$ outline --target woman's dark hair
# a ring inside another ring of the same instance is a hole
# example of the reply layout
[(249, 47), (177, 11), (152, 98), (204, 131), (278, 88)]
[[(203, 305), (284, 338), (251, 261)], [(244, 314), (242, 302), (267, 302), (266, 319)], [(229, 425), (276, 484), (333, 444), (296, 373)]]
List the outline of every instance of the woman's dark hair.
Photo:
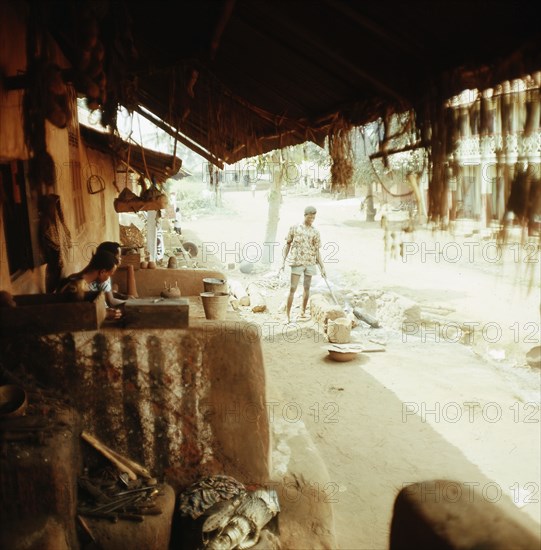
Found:
[(121, 246), (120, 243), (116, 242), (108, 241), (104, 241), (97, 246), (96, 251), (96, 252), (101, 251), (107, 251), (113, 254), (113, 255), (117, 254), (117, 253)]
[(89, 264), (87, 266), (83, 271), (86, 272), (97, 270), (104, 270), (109, 271), (113, 269), (118, 263), (116, 257), (110, 252), (106, 250), (97, 250), (90, 260)]

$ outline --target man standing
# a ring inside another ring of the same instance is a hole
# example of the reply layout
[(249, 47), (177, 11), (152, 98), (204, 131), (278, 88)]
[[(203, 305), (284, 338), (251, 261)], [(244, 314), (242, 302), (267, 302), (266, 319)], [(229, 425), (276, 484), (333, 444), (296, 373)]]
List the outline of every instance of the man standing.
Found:
[(286, 260), (289, 254), (289, 264), (291, 268), (291, 278), (290, 289), (287, 301), (287, 314), (288, 324), (291, 320), (291, 309), (294, 297), (301, 275), (303, 275), (303, 298), (300, 319), (308, 318), (306, 312), (310, 291), (312, 277), (318, 273), (315, 265), (319, 265), (321, 276), (326, 277), (326, 272), (320, 254), (321, 239), (319, 231), (313, 226), (317, 210), (312, 206), (307, 206), (304, 211), (304, 223), (291, 226), (288, 233), (283, 254), (282, 271), (285, 267)]

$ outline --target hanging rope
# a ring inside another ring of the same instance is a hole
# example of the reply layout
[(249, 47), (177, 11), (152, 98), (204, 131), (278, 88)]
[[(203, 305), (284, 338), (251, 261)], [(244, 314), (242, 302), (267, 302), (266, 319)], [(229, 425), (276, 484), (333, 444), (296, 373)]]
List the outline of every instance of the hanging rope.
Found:
[(141, 133), (140, 120), (138, 116), (138, 124), (140, 136), (140, 144), (145, 171), (147, 178), (149, 182), (154, 183), (150, 176), (147, 165), (146, 160), (143, 143), (142, 132)]
[(112, 158), (113, 170), (114, 177), (112, 182), (114, 187), (118, 194), (119, 192), (120, 194), (120, 190), (117, 184), (116, 178), (117, 176), (117, 159), (115, 154), (113, 154), (111, 158)]
[[(128, 186), (128, 181), (130, 166), (131, 145), (131, 140), (128, 143), (128, 150), (126, 166), (126, 170), (125, 187), (126, 189)], [(130, 135), (131, 137), (131, 132)]]
[[(125, 190), (126, 189), (128, 188), (128, 180), (130, 172), (130, 167), (131, 145), (131, 138), (133, 131), (133, 113), (130, 118), (130, 130), (129, 134), (127, 138), (128, 145), (128, 149), (126, 165)], [(114, 133), (117, 133), (117, 138), (121, 139), (117, 132)]]
[(371, 158), (370, 161), (372, 165), (374, 173), (379, 182), (383, 188), (390, 196), (398, 198), (409, 196), (413, 195), (413, 191), (405, 192), (407, 193), (397, 194), (393, 193), (388, 189), (387, 188), (382, 181), (376, 169), (373, 165), (373, 162)]
[[(174, 99), (176, 92), (176, 70), (174, 67), (171, 73), (172, 81), (170, 85), (169, 103), (168, 108), (169, 111), (168, 116), (169, 116), (168, 120), (173, 120), (173, 111)], [(174, 137), (173, 162), (172, 170), (176, 174), (176, 156), (178, 131), (179, 125), (178, 120), (175, 127), (177, 130)]]
[(172, 175), (176, 174), (176, 159), (177, 141), (177, 134), (175, 134), (174, 144), (173, 155), (173, 168), (172, 166), (173, 172), (174, 174)]
[[(93, 174), (92, 167), (89, 157), (88, 152), (88, 148), (84, 145), (84, 149), (88, 167), (91, 175), (87, 178), (86, 182), (87, 192), (90, 194), (96, 194), (105, 191), (105, 182), (103, 178), (97, 174)], [(80, 138), (80, 129), (79, 132), (79, 143), (81, 143)], [(93, 187), (93, 184), (97, 184), (96, 188)]]

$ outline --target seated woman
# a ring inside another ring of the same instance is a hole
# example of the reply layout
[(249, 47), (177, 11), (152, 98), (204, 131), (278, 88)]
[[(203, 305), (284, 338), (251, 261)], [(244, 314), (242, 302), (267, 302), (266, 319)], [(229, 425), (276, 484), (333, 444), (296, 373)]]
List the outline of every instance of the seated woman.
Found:
[[(123, 305), (127, 299), (134, 297), (132, 296), (113, 292), (111, 280), (111, 276), (107, 280), (100, 284), (94, 283), (91, 284), (91, 290), (99, 290), (105, 293), (106, 302), (109, 307), (113, 307)], [(120, 243), (111, 241), (104, 241), (98, 245), (95, 252), (107, 251), (114, 255), (118, 266), (120, 265), (121, 257), (121, 247)]]
[[(103, 250), (96, 252), (92, 257), (89, 263), (82, 271), (73, 274), (61, 281), (55, 292), (68, 293), (73, 293), (77, 300), (83, 300), (86, 292), (101, 290), (100, 286), (105, 282), (113, 275), (117, 268), (118, 264), (114, 255), (107, 251)], [(107, 319), (117, 319), (121, 317), (121, 310), (107, 307)]]

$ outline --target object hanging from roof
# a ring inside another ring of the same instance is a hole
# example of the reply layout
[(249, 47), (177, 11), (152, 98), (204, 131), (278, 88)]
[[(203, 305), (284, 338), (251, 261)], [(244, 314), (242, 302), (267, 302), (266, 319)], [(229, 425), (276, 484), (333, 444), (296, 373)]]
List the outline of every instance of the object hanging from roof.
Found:
[(138, 146), (136, 147), (114, 134), (98, 131), (81, 124), (80, 129), (82, 139), (88, 147), (113, 156), (121, 164), (125, 167), (129, 164), (129, 168), (144, 177), (151, 177), (159, 185), (175, 175), (186, 172), (182, 169), (182, 159), (176, 156), (170, 155)]
[(116, 212), (132, 212), (158, 210), (166, 208), (168, 204), (167, 196), (154, 187), (149, 188), (142, 196), (138, 196), (126, 187), (114, 201), (114, 207)]
[[(356, 127), (378, 119), (390, 109), (397, 112), (413, 107), (419, 111), (435, 87), (439, 87), (445, 99), (470, 86), (485, 88), (503, 80), (522, 76), (540, 67), (539, 43), (541, 31), (527, 4), (510, 10), (508, 2), (472, 3), (465, 12), (451, 2), (443, 2), (441, 10), (427, 10), (424, 1), (393, 4), (392, 9), (359, 0), (328, 0), (318, 3), (318, 9), (307, 9), (304, 2), (249, 0), (204, 0), (183, 3), (183, 21), (197, 21), (198, 25), (185, 25), (179, 34), (177, 21), (168, 11), (143, 2), (70, 2), (62, 0), (50, 4), (45, 20), (53, 35), (63, 40), (64, 52), (74, 65), (81, 62), (75, 38), (80, 11), (96, 16), (107, 63), (107, 104), (117, 101), (129, 110), (142, 107), (215, 157), (228, 163), (308, 140), (321, 144), (332, 129), (333, 120), (338, 114)], [(159, 28), (159, 40), (151, 36)]]
[(105, 54), (105, 47), (99, 37), (99, 29), (97, 19), (93, 16), (89, 14), (84, 14), (78, 22), (79, 30), (76, 37), (77, 42), (75, 47), (77, 54), (75, 67), (77, 72), (75, 81), (77, 89), (86, 95), (88, 109), (95, 110), (105, 103), (107, 97), (106, 92), (107, 78), (104, 70)]
[(129, 172), (137, 172), (143, 182), (145, 177), (152, 179), (152, 185), (142, 190), (141, 197), (126, 187), (114, 201), (114, 207), (117, 212), (132, 212), (154, 210), (159, 210), (167, 207), (167, 196), (159, 190), (158, 186), (181, 171), (182, 160), (175, 156), (169, 155), (141, 147), (135, 147), (113, 134), (98, 131), (84, 125), (80, 125), (81, 136), (86, 146), (112, 156), (124, 167), (127, 176)]

